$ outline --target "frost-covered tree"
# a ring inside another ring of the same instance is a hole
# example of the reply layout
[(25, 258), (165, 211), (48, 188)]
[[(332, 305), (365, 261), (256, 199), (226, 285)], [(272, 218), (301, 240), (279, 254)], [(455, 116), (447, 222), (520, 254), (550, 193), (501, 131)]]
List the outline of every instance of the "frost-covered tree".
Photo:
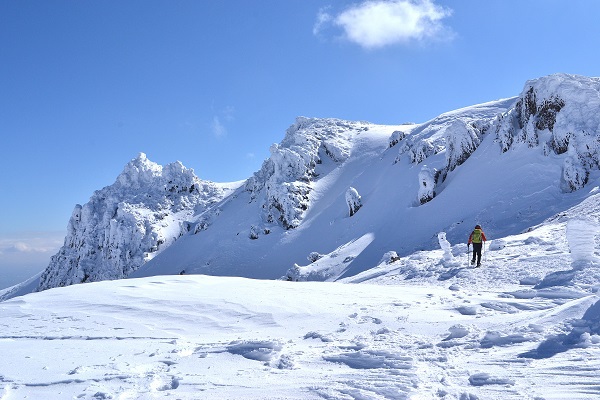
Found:
[(589, 177), (589, 173), (585, 167), (576, 156), (568, 156), (563, 162), (561, 186), (564, 192), (572, 192), (583, 188), (588, 181)]
[(346, 192), (345, 197), (349, 210), (349, 216), (353, 216), (362, 206), (362, 202), (361, 197), (356, 189), (350, 186)]
[(418, 175), (419, 183), (418, 200), (420, 204), (424, 204), (432, 200), (436, 196), (435, 189), (436, 184), (435, 180), (435, 176), (437, 171), (435, 168), (431, 168), (426, 165), (423, 165)]
[(317, 252), (311, 252), (307, 257), (308, 261), (311, 263), (313, 263), (323, 257), (323, 255)]
[(250, 239), (255, 240), (259, 238), (259, 228), (255, 227), (257, 226), (252, 225), (248, 236)]
[(428, 157), (439, 152), (439, 149), (436, 150), (436, 146), (435, 146), (428, 140), (422, 140), (411, 147), (409, 151), (410, 161), (413, 163), (418, 164), (425, 160)]

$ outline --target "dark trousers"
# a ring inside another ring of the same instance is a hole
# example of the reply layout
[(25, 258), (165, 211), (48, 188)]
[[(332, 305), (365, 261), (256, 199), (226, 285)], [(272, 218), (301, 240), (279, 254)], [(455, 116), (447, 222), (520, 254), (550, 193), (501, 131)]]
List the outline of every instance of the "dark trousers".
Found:
[(477, 262), (478, 266), (481, 262), (482, 252), (482, 243), (472, 243), (473, 247), (473, 252), (472, 263), (475, 263), (476, 259), (476, 255), (477, 257)]

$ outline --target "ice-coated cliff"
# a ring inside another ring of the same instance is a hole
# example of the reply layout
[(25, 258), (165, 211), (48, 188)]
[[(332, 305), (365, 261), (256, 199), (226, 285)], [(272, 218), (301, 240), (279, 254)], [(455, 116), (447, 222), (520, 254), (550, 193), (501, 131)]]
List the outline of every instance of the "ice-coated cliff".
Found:
[(147, 159), (142, 152), (138, 157), (129, 162), (113, 184), (95, 192), (86, 205), (76, 205), (70, 219), (63, 247), (53, 256), (49, 265), (42, 274), (38, 290), (80, 283), (127, 277), (132, 272), (176, 240), (184, 230), (182, 223), (193, 215), (202, 211), (208, 206), (222, 199), (227, 192), (219, 185), (201, 180), (191, 170), (176, 162), (163, 167)]

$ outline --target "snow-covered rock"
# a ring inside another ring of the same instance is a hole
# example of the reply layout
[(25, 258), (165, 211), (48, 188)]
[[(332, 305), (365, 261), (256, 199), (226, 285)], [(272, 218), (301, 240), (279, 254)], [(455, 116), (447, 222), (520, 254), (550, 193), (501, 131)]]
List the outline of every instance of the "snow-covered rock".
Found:
[(86, 282), (124, 278), (173, 242), (185, 232), (184, 221), (222, 198), (226, 193), (219, 185), (198, 179), (193, 171), (176, 162), (163, 167), (147, 159), (142, 152), (138, 157), (129, 162), (113, 184), (96, 192), (85, 205), (76, 205), (69, 222), (63, 247), (53, 256), (49, 265), (41, 276), (38, 290)]
[(345, 198), (347, 205), (349, 209), (349, 216), (353, 216), (362, 206), (362, 202), (361, 197), (356, 189), (351, 186), (346, 192)]
[(564, 74), (557, 74), (528, 81), (515, 106), (500, 116), (494, 124), (497, 139), (503, 152), (522, 145), (529, 147), (542, 146), (546, 154), (552, 153), (558, 155), (567, 153), (563, 167), (563, 191), (574, 191), (583, 187), (588, 181), (590, 172), (600, 167), (600, 112), (600, 78), (593, 78)]
[(419, 180), (418, 200), (420, 204), (424, 204), (430, 201), (434, 198), (436, 194), (435, 190), (436, 180), (436, 172), (438, 171), (434, 168), (430, 168), (426, 165), (423, 165), (420, 171), (418, 176)]
[(353, 122), (334, 119), (324, 119), (299, 117), (296, 121), (287, 131), (284, 140), (279, 144), (273, 144), (270, 149), (271, 155), (263, 164), (262, 168), (246, 181), (246, 190), (250, 192), (253, 198), (262, 203), (264, 223), (279, 223), (287, 230), (298, 227), (310, 205), (311, 182), (318, 176), (317, 166), (322, 163), (322, 159), (326, 157), (338, 164), (343, 162), (350, 156), (353, 138), (361, 132), (367, 130), (369, 124), (360, 122)]

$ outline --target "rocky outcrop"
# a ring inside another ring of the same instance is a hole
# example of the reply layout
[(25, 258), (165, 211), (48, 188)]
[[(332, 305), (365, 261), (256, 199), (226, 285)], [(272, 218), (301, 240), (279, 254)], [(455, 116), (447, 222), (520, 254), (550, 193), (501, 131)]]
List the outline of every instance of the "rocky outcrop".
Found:
[(279, 224), (287, 230), (296, 228), (301, 222), (304, 214), (310, 205), (311, 182), (319, 175), (317, 168), (322, 162), (325, 157), (337, 164), (342, 163), (350, 156), (354, 137), (364, 131), (368, 129), (368, 124), (360, 122), (351, 122), (335, 119), (322, 119), (299, 117), (296, 121), (287, 131), (285, 137), (281, 143), (272, 145), (270, 149), (271, 155), (263, 164), (261, 169), (246, 182), (246, 190), (251, 193), (253, 201), (261, 201), (263, 213), (262, 218), (265, 224)]
[(63, 247), (52, 257), (49, 265), (42, 274), (38, 290), (79, 283), (122, 278), (126, 277), (179, 237), (184, 229), (182, 223), (190, 216), (222, 198), (224, 192), (215, 184), (198, 179), (192, 170), (185, 168), (179, 161), (163, 167), (148, 160), (145, 154), (140, 154), (137, 158), (128, 163), (114, 184), (97, 191), (85, 205), (76, 205), (69, 222)]
[(591, 171), (599, 168), (600, 160), (600, 79), (564, 74), (556, 74), (527, 82), (514, 107), (498, 117), (494, 124), (494, 128), (502, 153), (520, 146), (535, 147), (542, 146), (545, 155), (566, 155), (563, 162), (562, 187), (563, 191), (574, 191), (580, 189), (587, 183)]

